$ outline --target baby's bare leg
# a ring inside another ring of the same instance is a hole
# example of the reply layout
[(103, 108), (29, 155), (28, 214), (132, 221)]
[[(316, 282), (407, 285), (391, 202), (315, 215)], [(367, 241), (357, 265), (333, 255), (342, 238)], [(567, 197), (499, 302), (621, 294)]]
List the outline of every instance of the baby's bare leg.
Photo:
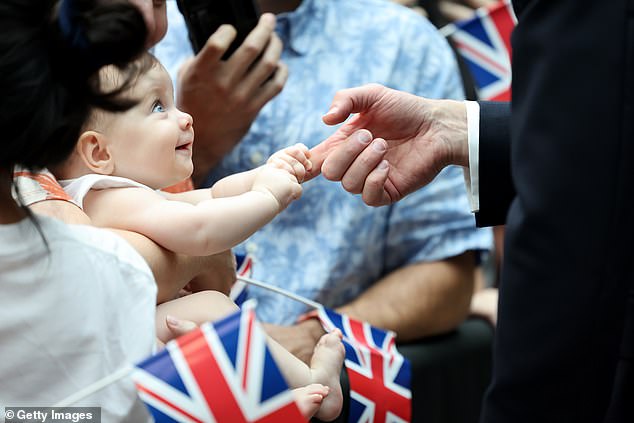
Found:
[(343, 400), (339, 377), (345, 354), (345, 350), (341, 341), (342, 335), (339, 329), (322, 336), (315, 348), (310, 367), (269, 337), (268, 341), (272, 354), (279, 366), (281, 371), (292, 388), (296, 388), (312, 384), (322, 384), (329, 388), (328, 394), (323, 399), (321, 406), (315, 415), (319, 419), (325, 421), (333, 420), (340, 414)]
[(161, 342), (165, 343), (170, 340), (173, 336), (166, 323), (166, 317), (170, 315), (183, 320), (191, 321), (199, 325), (206, 322), (220, 319), (238, 310), (238, 307), (225, 295), (216, 291), (201, 291), (180, 298), (165, 302), (157, 306), (156, 317), (156, 329), (157, 337)]
[(323, 421), (328, 421), (333, 420), (338, 417), (341, 412), (343, 401), (343, 396), (340, 384), (340, 374), (345, 356), (345, 349), (342, 342), (342, 334), (338, 329), (322, 336), (315, 348), (311, 362), (311, 372), (313, 383), (320, 383), (329, 387), (329, 391), (328, 396), (323, 399), (321, 407), (315, 416)]

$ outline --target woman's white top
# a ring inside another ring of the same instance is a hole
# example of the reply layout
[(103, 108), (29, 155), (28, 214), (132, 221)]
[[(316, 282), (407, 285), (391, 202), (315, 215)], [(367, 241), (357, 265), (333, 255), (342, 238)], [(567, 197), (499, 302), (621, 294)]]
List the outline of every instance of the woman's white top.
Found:
[[(36, 217), (42, 234), (28, 218), (14, 224), (0, 225), (0, 406), (50, 406), (126, 365), (138, 362), (152, 353), (155, 345), (155, 329), (154, 322), (157, 288), (150, 269), (141, 256), (124, 240), (105, 230), (85, 226), (67, 225), (50, 218)], [(102, 407), (101, 422), (146, 422), (151, 418), (138, 398), (133, 384), (128, 377), (84, 399), (77, 405)], [(47, 248), (41, 233), (49, 244)]]

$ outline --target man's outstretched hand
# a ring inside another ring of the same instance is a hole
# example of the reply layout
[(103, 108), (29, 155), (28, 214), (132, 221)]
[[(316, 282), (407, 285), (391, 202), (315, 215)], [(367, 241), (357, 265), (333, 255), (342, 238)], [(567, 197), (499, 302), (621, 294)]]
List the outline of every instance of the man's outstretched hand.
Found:
[(364, 86), (340, 91), (335, 95), (330, 109), (323, 119), (326, 124), (335, 125), (345, 121), (352, 114), (356, 114), (329, 137), (310, 151), (313, 168), (307, 176), (308, 180), (321, 172), (328, 180), (339, 181), (348, 192), (361, 195), (366, 204), (376, 206), (394, 203), (415, 190), (429, 183), (448, 164), (468, 165), (468, 152), (466, 110), (462, 102), (447, 100), (431, 100), (387, 88), (377, 84), (370, 84)]

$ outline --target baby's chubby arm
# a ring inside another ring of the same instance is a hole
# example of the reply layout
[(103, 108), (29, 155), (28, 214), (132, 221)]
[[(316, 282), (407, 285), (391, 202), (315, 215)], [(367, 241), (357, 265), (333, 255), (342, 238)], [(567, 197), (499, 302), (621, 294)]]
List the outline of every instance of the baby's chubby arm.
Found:
[(308, 148), (303, 144), (299, 143), (283, 149), (273, 154), (268, 160), (266, 165), (248, 171), (230, 175), (216, 182), (211, 188), (213, 197), (215, 198), (232, 196), (241, 194), (252, 189), (259, 171), (265, 166), (272, 166), (286, 171), (295, 177), (299, 183), (303, 182), (306, 173), (312, 169), (312, 164), (309, 159), (310, 155)]
[(222, 198), (212, 198), (202, 201), (195, 205), (183, 202), (168, 200), (156, 192), (140, 188), (115, 188), (96, 191), (91, 191), (85, 198), (83, 207), (95, 225), (127, 230), (143, 234), (165, 248), (174, 252), (196, 256), (204, 256), (214, 254), (231, 248), (243, 241), (260, 228), (271, 220), (291, 202), (301, 196), (301, 187), (294, 175), (283, 169), (268, 164), (256, 169), (251, 190), (238, 195)]
[[(192, 204), (197, 204), (202, 201), (212, 198), (228, 197), (242, 194), (251, 190), (255, 179), (261, 168), (257, 168), (251, 170), (230, 175), (220, 180), (210, 188), (198, 189), (190, 191), (178, 193), (161, 192), (161, 195), (170, 200), (186, 202)], [(283, 149), (275, 153), (268, 159), (267, 164), (285, 170), (296, 177), (299, 183), (303, 182), (306, 173), (312, 169), (312, 164), (309, 159), (310, 155), (309, 150), (304, 144), (299, 143)]]
[(86, 196), (84, 206), (89, 216), (93, 216), (93, 223), (99, 226), (122, 229), (143, 234), (165, 248), (174, 252), (195, 256), (204, 256), (214, 254), (231, 248), (241, 242), (277, 215), (282, 208), (274, 196), (268, 193), (259, 191), (251, 191), (241, 195), (227, 198), (205, 200), (195, 205), (178, 201), (171, 201), (154, 192), (140, 188), (115, 188), (93, 192)]
[(188, 203), (196, 205), (202, 201), (212, 198), (211, 191), (209, 188), (202, 188), (183, 192), (173, 193), (162, 191), (159, 192), (161, 196), (162, 196), (169, 200), (175, 201), (179, 201)]

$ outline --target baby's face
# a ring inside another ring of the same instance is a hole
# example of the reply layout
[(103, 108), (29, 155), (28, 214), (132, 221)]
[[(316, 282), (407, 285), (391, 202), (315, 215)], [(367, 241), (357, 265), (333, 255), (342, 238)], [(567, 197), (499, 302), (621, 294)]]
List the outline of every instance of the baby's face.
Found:
[(155, 189), (161, 189), (179, 182), (189, 177), (193, 171), (192, 150), (194, 135), (191, 116), (177, 109), (174, 103), (173, 89), (170, 77), (161, 65), (155, 64), (150, 70), (141, 76), (130, 91), (130, 96), (135, 99), (141, 99), (137, 105), (124, 113), (110, 115), (105, 132), (108, 139), (109, 149), (115, 163), (113, 175), (129, 178)]

